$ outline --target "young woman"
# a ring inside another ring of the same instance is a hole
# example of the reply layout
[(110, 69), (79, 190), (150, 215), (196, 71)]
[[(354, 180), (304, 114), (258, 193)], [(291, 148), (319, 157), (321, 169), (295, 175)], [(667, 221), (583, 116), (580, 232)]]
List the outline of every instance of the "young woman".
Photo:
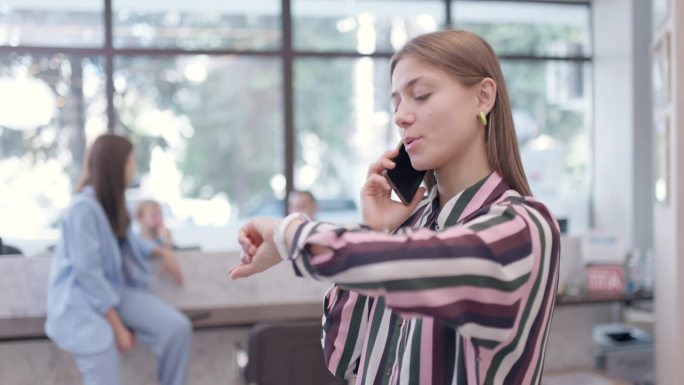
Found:
[(178, 265), (169, 251), (159, 248), (135, 235), (130, 228), (130, 220), (125, 203), (125, 188), (133, 179), (135, 164), (132, 144), (125, 138), (113, 135), (105, 135), (96, 139), (89, 152), (81, 181), (78, 186), (76, 195), (67, 209), (61, 226), (62, 236), (54, 254), (48, 290), (46, 332), (49, 338), (65, 351), (72, 353), (85, 385), (121, 385), (117, 350), (123, 352), (133, 348), (135, 336), (152, 350), (158, 359), (157, 372), (162, 385), (184, 385), (191, 345), (192, 330), (190, 321), (175, 309), (146, 291), (148, 278), (147, 259), (153, 255), (162, 259), (162, 265), (180, 284), (181, 275)]
[(381, 171), (393, 168), (397, 150), (390, 151), (369, 167), (368, 178), (361, 191), (363, 226), (337, 226), (313, 222), (296, 213), (283, 219), (257, 218), (245, 225), (238, 236), (243, 252), (241, 263), (230, 270), (232, 278), (246, 277), (264, 270), (286, 258), (293, 261), (295, 274), (335, 283), (326, 296), (323, 333), (324, 355), (330, 371), (340, 378), (356, 377), (355, 384), (445, 385), (450, 384), (539, 384), (557, 285), (559, 250), (559, 232), (556, 220), (544, 205), (532, 198), (520, 160), (507, 90), (495, 53), (482, 38), (464, 31), (445, 31), (418, 36), (407, 43), (391, 60), (392, 98), (395, 122), (415, 169), (429, 170), (426, 179), (429, 195), (422, 188), (407, 207), (390, 199), (390, 188)]

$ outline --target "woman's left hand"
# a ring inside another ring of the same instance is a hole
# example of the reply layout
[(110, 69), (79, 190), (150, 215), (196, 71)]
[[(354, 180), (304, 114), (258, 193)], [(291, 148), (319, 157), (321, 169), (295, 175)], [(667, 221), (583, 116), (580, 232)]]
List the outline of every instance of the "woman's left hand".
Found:
[(238, 241), (242, 250), (240, 263), (232, 267), (228, 270), (230, 277), (234, 279), (248, 277), (266, 270), (282, 261), (282, 260), (273, 241), (273, 236), (275, 229), (279, 222), (279, 219), (262, 217), (253, 219), (242, 227), (239, 232)]
[(182, 275), (180, 267), (173, 255), (170, 251), (165, 250), (162, 254), (162, 271), (170, 273), (176, 282), (180, 285), (182, 285)]

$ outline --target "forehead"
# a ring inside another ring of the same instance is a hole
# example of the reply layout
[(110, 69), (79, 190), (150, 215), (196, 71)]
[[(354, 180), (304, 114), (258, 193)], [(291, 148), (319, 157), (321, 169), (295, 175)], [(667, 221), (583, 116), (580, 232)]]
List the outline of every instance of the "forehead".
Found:
[(422, 60), (417, 59), (411, 56), (406, 56), (397, 62), (397, 63), (391, 78), (393, 90), (398, 90), (408, 85), (408, 83), (415, 79), (420, 77), (422, 81), (439, 80), (448, 77), (445, 73), (434, 66), (429, 64)]
[(148, 205), (144, 205), (141, 210), (146, 213), (150, 213), (161, 212), (161, 208), (159, 205), (155, 204), (146, 204)]

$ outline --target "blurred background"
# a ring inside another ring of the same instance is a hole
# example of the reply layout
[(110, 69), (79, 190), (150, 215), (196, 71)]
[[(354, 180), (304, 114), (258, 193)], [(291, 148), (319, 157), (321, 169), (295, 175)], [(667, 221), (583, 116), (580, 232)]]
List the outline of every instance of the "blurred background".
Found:
[[(252, 280), (228, 281), (225, 270), (238, 259), (237, 228), (254, 215), (285, 215), (292, 190), (311, 191), (318, 201), (318, 220), (346, 223), (360, 222), (359, 191), (370, 163), (400, 141), (391, 117), (389, 63), (392, 53), (417, 34), (452, 28), (474, 31), (491, 43), (501, 62), (511, 102), (524, 167), (534, 195), (549, 206), (562, 225), (559, 290), (546, 353), (543, 384), (679, 385), (684, 377), (684, 260), (684, 172), (683, 98), (684, 4), (679, 0), (175, 0), (163, 1), (105, 0), (0, 0), (0, 255), (0, 273), (0, 385), (75, 384), (80, 378), (72, 360), (43, 335), (47, 278), (62, 215), (80, 175), (86, 148), (101, 134), (109, 132), (128, 137), (134, 142), (139, 171), (126, 197), (131, 211), (149, 198), (158, 201), (186, 279), (182, 288), (163, 279), (153, 282), (152, 290), (192, 319), (195, 330), (190, 384), (268, 383), (250, 376), (248, 363), (258, 358), (261, 341), (300, 334), (318, 349), (325, 282), (293, 280), (291, 268), (284, 265)], [(121, 357), (125, 384), (155, 384), (153, 354), (139, 347)], [(283, 372), (272, 372), (278, 385), (285, 385)]]
[(333, 0), (257, 0), (246, 2), (204, 0), (159, 2), (70, 0), (57, 3), (45, 0), (0, 1), (0, 185), (0, 235), (33, 254), (54, 243), (61, 210), (67, 205), (82, 164), (86, 146), (99, 135), (108, 131), (130, 137), (135, 143), (139, 165), (137, 185), (129, 191), (130, 203), (147, 196), (165, 202), (167, 221), (178, 244), (212, 250), (234, 250), (238, 245), (220, 234), (232, 234), (242, 218), (258, 215), (282, 215), (286, 189), (311, 190), (321, 202), (320, 219), (342, 222), (358, 222), (358, 195), (368, 164), (399, 141), (391, 119), (388, 66), (391, 53), (415, 35), (448, 27), (467, 29), (486, 37), (500, 56), (509, 89), (525, 167), (534, 193), (569, 223), (570, 230), (579, 233), (589, 226), (591, 164), (592, 98), (592, 42), (589, 4), (496, 1), (388, 0), (347, 1)]

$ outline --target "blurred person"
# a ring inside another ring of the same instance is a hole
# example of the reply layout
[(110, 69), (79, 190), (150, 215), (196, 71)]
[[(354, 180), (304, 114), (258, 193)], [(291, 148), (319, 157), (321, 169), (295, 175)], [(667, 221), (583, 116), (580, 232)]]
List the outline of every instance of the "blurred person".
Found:
[(138, 339), (153, 351), (157, 359), (157, 375), (162, 385), (180, 385), (185, 383), (192, 338), (192, 326), (188, 318), (174, 308), (147, 291), (150, 257), (160, 258), (164, 270), (170, 272), (179, 285), (182, 281), (180, 269), (171, 252), (143, 239), (132, 232), (125, 202), (125, 190), (134, 178), (135, 162), (132, 144), (126, 138), (114, 135), (104, 135), (97, 138), (89, 150), (81, 179), (77, 186), (75, 195), (65, 212), (61, 225), (61, 236), (53, 257), (47, 296), (47, 315), (45, 330), (48, 337), (62, 349), (72, 353), (85, 385), (121, 385), (121, 381), (118, 352), (129, 351)]
[(165, 225), (162, 211), (162, 207), (160, 203), (154, 200), (143, 200), (138, 204), (136, 211), (136, 218), (140, 226), (140, 235), (144, 238), (155, 243), (158, 246), (173, 250), (174, 245), (170, 231)]
[(300, 191), (295, 190), (290, 193), (288, 201), (288, 213), (301, 212), (307, 215), (310, 219), (315, 219), (318, 208), (317, 200), (311, 192), (306, 190)]
[(363, 225), (343, 226), (312, 221), (299, 212), (282, 219), (257, 217), (240, 228), (238, 239), (242, 249), (240, 262), (228, 270), (233, 279), (247, 277), (270, 268), (285, 259), (292, 261), (296, 275), (334, 283), (325, 298), (322, 341), (325, 362), (333, 375), (360, 385), (383, 384), (396, 385), (495, 384), (516, 385), (539, 384), (557, 289), (560, 237), (558, 223), (544, 204), (533, 198), (522, 166), (506, 86), (496, 54), (485, 40), (471, 32), (451, 30), (416, 36), (390, 59), (391, 95), (395, 123), (414, 169), (427, 171), (422, 188), (404, 204), (391, 199), (391, 187), (382, 172), (395, 168), (399, 149), (389, 150), (369, 167), (366, 181), (361, 190)]

